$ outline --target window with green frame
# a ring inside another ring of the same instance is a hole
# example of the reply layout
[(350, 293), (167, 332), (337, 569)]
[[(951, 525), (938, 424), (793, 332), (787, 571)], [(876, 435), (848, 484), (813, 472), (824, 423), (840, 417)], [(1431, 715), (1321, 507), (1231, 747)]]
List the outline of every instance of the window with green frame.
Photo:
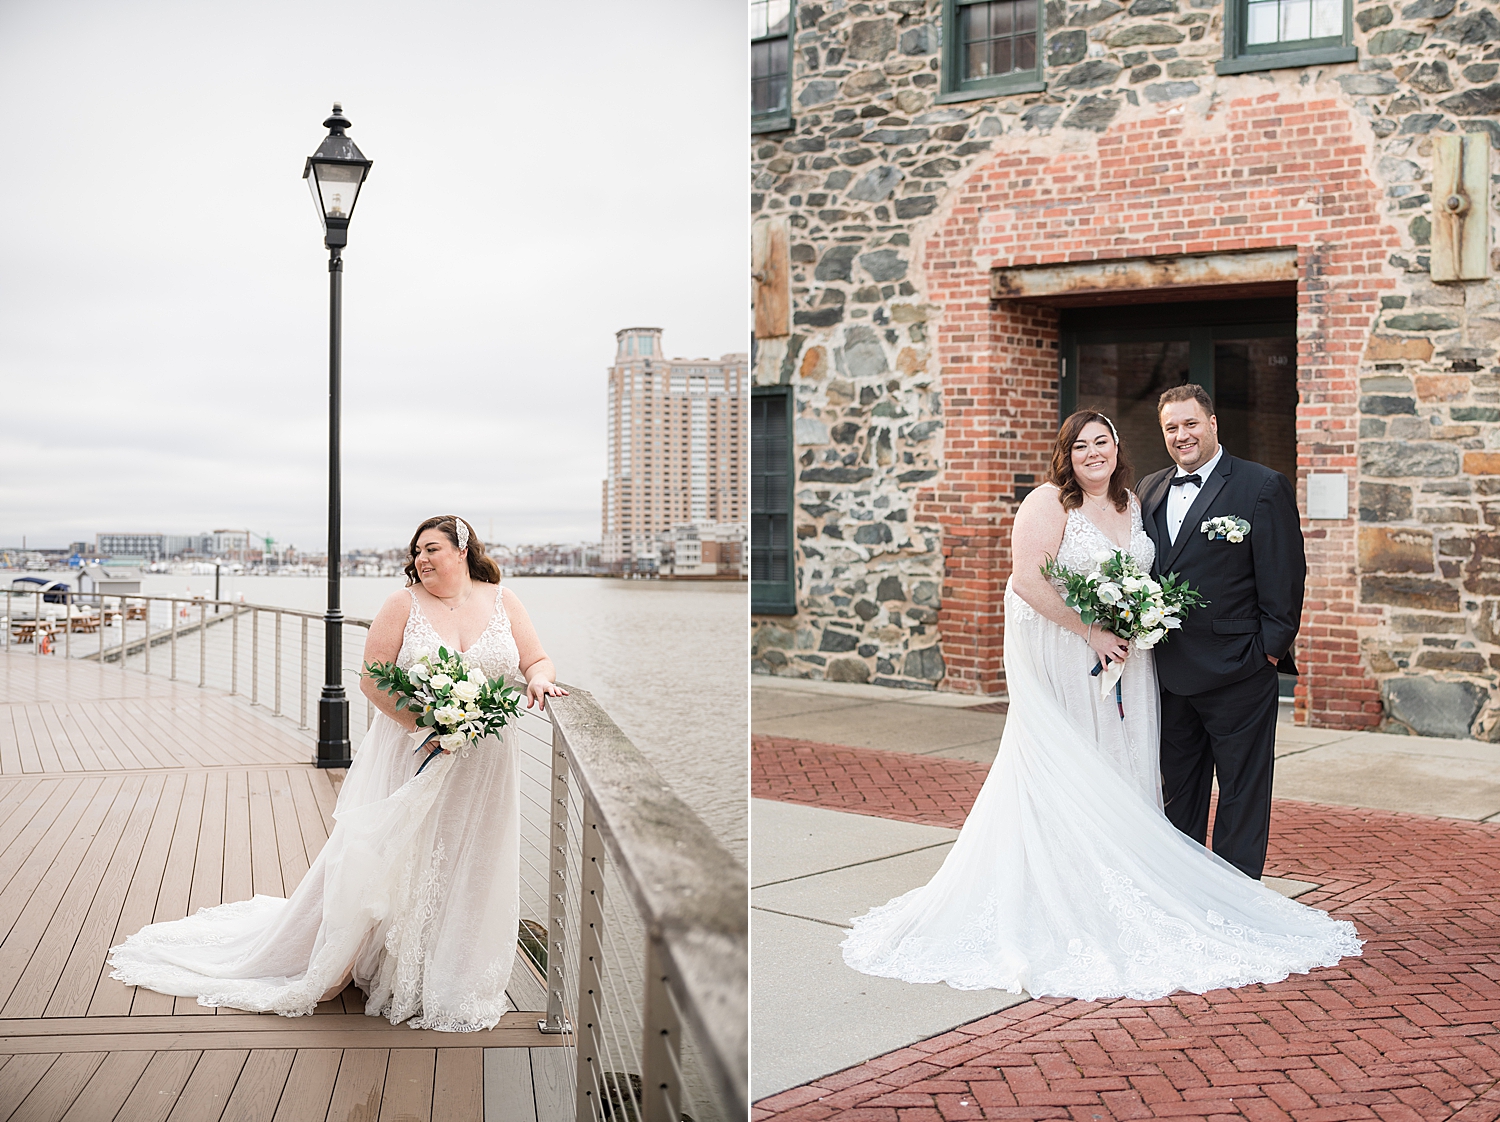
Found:
[(1226, 0), (1225, 57), (1215, 66), (1218, 74), (1227, 74), (1354, 61), (1358, 53), (1352, 42), (1350, 0)]
[(791, 387), (787, 386), (753, 387), (751, 405), (750, 522), (752, 611), (765, 614), (790, 615), (796, 612), (795, 570), (792, 537), (793, 483), (794, 479)]
[(1042, 48), (1044, 36), (1044, 0), (943, 0), (943, 82), (939, 100), (946, 102), (968, 100), (998, 94), (1033, 92), (1044, 90)]
[(752, 133), (784, 130), (791, 127), (790, 97), (792, 0), (750, 0), (751, 44), (751, 87)]

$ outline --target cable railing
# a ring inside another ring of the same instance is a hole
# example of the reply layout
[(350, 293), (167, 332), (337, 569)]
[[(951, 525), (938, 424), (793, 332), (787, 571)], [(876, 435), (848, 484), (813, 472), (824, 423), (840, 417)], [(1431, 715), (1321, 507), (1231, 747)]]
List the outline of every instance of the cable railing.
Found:
[[(570, 696), (549, 698), (546, 713), (524, 710), (516, 726), (521, 810), (521, 926), (510, 994), (517, 1007), (544, 1010), (538, 1029), (563, 1035), (573, 1055), (576, 1122), (729, 1122), (747, 1115), (747, 892), (745, 871), (586, 691), (570, 687)], [(317, 612), (202, 598), (41, 590), (6, 594), (3, 642), (11, 655), (80, 659), (224, 692), (310, 732), (322, 686), (324, 622)], [(344, 640), (344, 678), (356, 743), (376, 712), (358, 689), (363, 641)], [(370, 620), (345, 618), (346, 625), (368, 630)]]

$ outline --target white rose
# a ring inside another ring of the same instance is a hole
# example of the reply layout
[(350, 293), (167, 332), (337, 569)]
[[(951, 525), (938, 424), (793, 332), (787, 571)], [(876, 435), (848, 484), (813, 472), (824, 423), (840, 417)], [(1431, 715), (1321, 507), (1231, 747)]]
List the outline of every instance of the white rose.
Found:
[(1120, 587), (1112, 582), (1106, 582), (1099, 585), (1097, 589), (1097, 596), (1102, 603), (1109, 605), (1115, 604), (1121, 599), (1122, 595)]
[(435, 718), (439, 723), (450, 726), (458, 724), (463, 718), (464, 714), (462, 709), (457, 706), (447, 705), (438, 708), (435, 713)]
[(452, 697), (463, 703), (471, 703), (476, 700), (482, 690), (482, 686), (470, 680), (455, 682), (452, 689)]
[(422, 662), (415, 662), (408, 670), (408, 676), (413, 679), (419, 681), (427, 681), (430, 675), (427, 667)]
[(1156, 581), (1150, 578), (1146, 578), (1144, 584), (1147, 590), (1154, 596), (1160, 594), (1161, 590), (1161, 585)]
[(1128, 593), (1134, 593), (1140, 591), (1143, 586), (1143, 582), (1138, 578), (1131, 576), (1126, 576), (1121, 579), (1120, 583), (1123, 589)]
[(444, 673), (433, 674), (430, 680), (431, 687), (436, 691), (443, 691), (453, 685), (453, 679), (448, 675)]
[(1092, 558), (1094, 562), (1101, 565), (1112, 558), (1113, 552), (1109, 550), (1101, 550), (1094, 553)]
[(1161, 625), (1163, 620), (1163, 613), (1160, 608), (1154, 606), (1142, 613), (1140, 621), (1143, 626), (1149, 629), (1154, 629)]
[(1211, 525), (1211, 521), (1204, 521), (1200, 528), (1200, 532), (1208, 532)]
[(487, 684), (488, 680), (482, 668), (476, 663), (468, 667), (468, 679), (481, 687)]
[(1138, 649), (1148, 650), (1153, 648), (1165, 635), (1165, 630), (1161, 628), (1157, 628), (1149, 632), (1136, 638), (1134, 643)]
[(1226, 536), (1228, 541), (1232, 543), (1238, 543), (1243, 541), (1243, 533), (1237, 529), (1233, 529), (1228, 531)]
[(443, 748), (449, 751), (455, 751), (462, 748), (467, 738), (462, 732), (453, 732), (444, 735), (439, 738), (439, 742)]
[(1101, 573), (1097, 570), (1087, 575), (1086, 581), (1091, 584), (1098, 584), (1103, 579)]
[(465, 706), (465, 712), (466, 716), (473, 717), (479, 716), (481, 712), (477, 705), (470, 703)]

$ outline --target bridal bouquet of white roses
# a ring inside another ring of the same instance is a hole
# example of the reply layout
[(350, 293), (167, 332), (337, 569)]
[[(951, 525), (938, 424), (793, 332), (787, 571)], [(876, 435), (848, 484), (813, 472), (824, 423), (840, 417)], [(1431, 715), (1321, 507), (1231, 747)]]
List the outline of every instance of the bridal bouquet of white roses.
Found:
[(471, 662), (463, 655), (440, 645), (437, 652), (421, 651), (410, 667), (403, 669), (394, 662), (365, 664), (365, 669), (380, 690), (395, 697), (397, 710), (407, 709), (416, 713), (417, 730), (409, 735), (418, 743), (416, 751), (434, 743), (417, 774), (442, 750), (455, 751), (468, 743), (497, 733), (518, 715), (520, 692), (500, 677), (490, 681), (476, 662)]
[[(1063, 584), (1066, 605), (1078, 611), (1084, 624), (1099, 624), (1139, 649), (1148, 650), (1167, 639), (1171, 631), (1180, 628), (1187, 611), (1204, 603), (1204, 597), (1175, 574), (1167, 574), (1158, 581), (1145, 572), (1130, 555), (1120, 550), (1102, 550), (1094, 555), (1094, 566), (1087, 574), (1066, 569), (1050, 557), (1041, 568), (1044, 575)], [(1123, 715), (1119, 684), (1124, 664), (1099, 662), (1091, 673), (1101, 677), (1101, 696), (1113, 687)]]

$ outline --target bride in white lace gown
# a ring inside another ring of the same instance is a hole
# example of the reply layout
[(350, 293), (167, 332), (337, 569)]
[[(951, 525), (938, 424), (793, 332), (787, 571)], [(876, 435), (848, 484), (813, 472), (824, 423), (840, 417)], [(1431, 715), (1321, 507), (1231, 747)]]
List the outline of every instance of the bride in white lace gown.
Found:
[[(379, 709), (338, 794), (334, 831), (289, 900), (259, 895), (144, 928), (111, 951), (112, 978), (169, 994), (197, 997), (199, 1004), (295, 1016), (312, 1013), (318, 1001), (341, 991), (351, 978), (367, 996), (366, 1013), (423, 1028), (466, 1032), (494, 1027), (507, 1007), (505, 992), (516, 950), (519, 904), (519, 814), (515, 731), (436, 757), (419, 775), (409, 735), (415, 720), (364, 677), (361, 687)], [(528, 706), (563, 692), (520, 602), (499, 584), (500, 572), (463, 520), (441, 515), (424, 521), (413, 538), (407, 570), (410, 586), (389, 598), (371, 627), (363, 661), (410, 662), (444, 644), (477, 660), (488, 678), (526, 676)]]
[[(1148, 571), (1155, 557), (1111, 422), (1097, 413), (1070, 416), (1058, 436), (1049, 483), (1027, 497), (1017, 515), (1013, 541), (1014, 570), (1006, 591), (1005, 663), (1010, 705), (997, 757), (951, 852), (932, 881), (856, 919), (842, 947), (846, 964), (865, 973), (904, 980), (1096, 1000), (1123, 996), (1137, 999), (1275, 981), (1361, 953), (1354, 925), (1282, 897), (1178, 831), (1163, 814), (1158, 761), (1158, 691), (1151, 651), (1130, 649), (1115, 635), (1085, 626), (1039, 570), (1048, 554), (1072, 571), (1089, 572), (1099, 552), (1125, 548)], [(1125, 658), (1121, 687), (1123, 720), (1113, 690), (1103, 697), (1091, 670), (1099, 657)]]

